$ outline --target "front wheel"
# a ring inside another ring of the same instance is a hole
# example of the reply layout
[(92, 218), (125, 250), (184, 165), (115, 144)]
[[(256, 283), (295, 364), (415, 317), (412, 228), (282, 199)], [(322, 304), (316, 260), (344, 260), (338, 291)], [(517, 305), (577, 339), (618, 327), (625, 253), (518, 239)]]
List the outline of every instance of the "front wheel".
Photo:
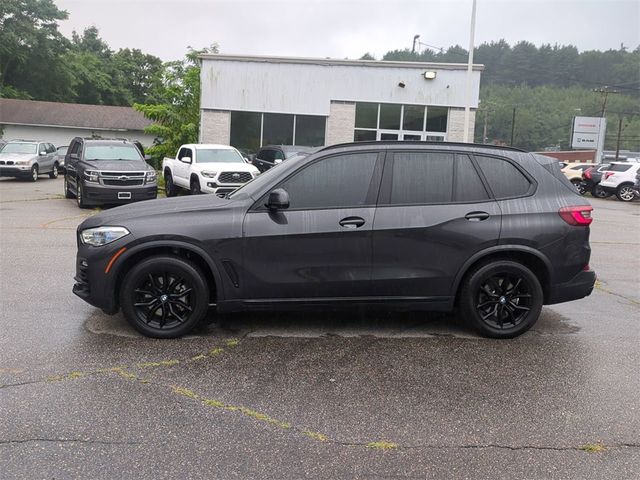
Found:
[(31, 169), (30, 181), (35, 182), (38, 180), (39, 170), (38, 172), (38, 167), (37, 165), (33, 165)]
[(494, 338), (512, 338), (522, 334), (534, 325), (540, 315), (543, 303), (543, 292), (539, 281), (532, 271), (520, 263), (502, 260), (487, 263), (476, 268), (464, 280), (459, 299), (460, 311), (465, 321), (483, 336)]
[(581, 195), (584, 195), (586, 192), (586, 190), (582, 183), (582, 181), (578, 179), (573, 179), (575, 180), (571, 180), (571, 182), (574, 186), (575, 187), (577, 192)]
[(628, 202), (632, 201), (635, 197), (635, 193), (633, 187), (634, 186), (630, 184), (626, 184), (618, 187), (616, 193), (616, 197), (621, 201)]
[(132, 327), (144, 335), (155, 338), (175, 338), (186, 334), (204, 319), (208, 309), (209, 291), (205, 278), (197, 266), (189, 261), (173, 256), (155, 256), (146, 259), (135, 265), (125, 276), (120, 292), (120, 304), (125, 317)]
[(173, 197), (177, 195), (176, 187), (173, 181), (172, 176), (170, 173), (166, 173), (165, 176), (165, 193), (166, 197)]
[(87, 208), (87, 206), (84, 198), (84, 194), (81, 182), (77, 179), (77, 185), (76, 198), (78, 207), (82, 209)]
[(56, 163), (54, 163), (52, 170), (49, 174), (49, 178), (54, 179), (55, 179), (58, 177), (59, 173), (58, 164)]
[(198, 195), (202, 193), (200, 183), (198, 178), (194, 178), (191, 180), (190, 187), (190, 193), (193, 195)]
[(598, 184), (597, 184), (592, 188), (591, 192), (592, 196), (596, 197), (597, 198), (607, 198), (612, 195), (611, 194), (605, 190)]

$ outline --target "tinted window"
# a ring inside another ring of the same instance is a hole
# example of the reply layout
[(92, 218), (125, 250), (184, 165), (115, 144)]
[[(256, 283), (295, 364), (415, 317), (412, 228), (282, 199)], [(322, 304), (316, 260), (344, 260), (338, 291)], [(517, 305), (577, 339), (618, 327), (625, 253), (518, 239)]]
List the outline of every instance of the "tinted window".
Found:
[(325, 135), (326, 117), (318, 116), (296, 115), (295, 138), (295, 143), (298, 145), (313, 146), (320, 146), (325, 144)]
[(484, 201), (490, 199), (479, 176), (468, 155), (456, 155), (454, 190), (454, 201), (459, 202), (465, 202)]
[(630, 169), (632, 165), (617, 164), (613, 164), (606, 170), (616, 172), (624, 172)]
[(261, 113), (245, 112), (231, 111), (230, 144), (239, 149), (244, 149), (255, 152), (260, 146), (260, 141), (262, 116)]
[(377, 153), (364, 153), (362, 154), (339, 155), (321, 160), (300, 171), (281, 185), (288, 193), (290, 198), (290, 208), (304, 209), (313, 208), (351, 207), (365, 205), (377, 157)]
[(275, 159), (275, 151), (270, 149), (264, 149), (258, 153), (257, 158), (270, 162), (273, 162)]
[(274, 155), (274, 159), (279, 160), (284, 160), (285, 158), (284, 153), (281, 151), (277, 150)]
[(444, 107), (428, 107), (427, 111), (426, 130), (433, 132), (447, 132), (447, 126), (448, 108)]
[(452, 202), (453, 182), (453, 154), (434, 152), (408, 152), (408, 153), (395, 153), (392, 170), (391, 191), (390, 204), (414, 204), (447, 203)]
[(529, 191), (531, 185), (528, 179), (514, 166), (509, 162), (498, 158), (481, 156), (477, 156), (476, 159), (491, 188), (496, 198), (506, 198), (524, 195)]
[(377, 128), (378, 118), (378, 104), (372, 103), (356, 103), (356, 109), (355, 128)]
[(284, 144), (293, 144), (293, 133), (294, 115), (286, 114), (265, 113), (263, 117), (263, 134), (262, 143), (279, 145)]

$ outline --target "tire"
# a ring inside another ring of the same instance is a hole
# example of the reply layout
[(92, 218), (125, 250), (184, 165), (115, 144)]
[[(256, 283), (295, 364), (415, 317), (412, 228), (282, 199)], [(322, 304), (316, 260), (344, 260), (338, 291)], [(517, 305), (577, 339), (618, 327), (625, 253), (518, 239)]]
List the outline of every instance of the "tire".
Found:
[(192, 195), (198, 195), (202, 193), (200, 183), (198, 178), (192, 178), (190, 184), (190, 191)]
[(582, 185), (582, 181), (578, 179), (575, 179), (571, 180), (572, 185), (573, 184), (577, 191), (580, 195), (584, 195), (586, 192), (586, 191)]
[(134, 265), (125, 276), (120, 288), (119, 299), (124, 316), (131, 326), (139, 332), (148, 337), (168, 339), (185, 335), (198, 325), (207, 315), (209, 300), (209, 290), (206, 280), (199, 268), (190, 261), (172, 256), (163, 255), (150, 257)]
[(173, 182), (171, 174), (167, 172), (165, 175), (165, 193), (166, 197), (172, 197), (176, 196), (177, 192), (177, 188)]
[(29, 180), (32, 182), (36, 182), (38, 180), (39, 170), (38, 165), (33, 165), (31, 169), (30, 174)]
[(50, 179), (54, 179), (58, 178), (59, 172), (58, 165), (57, 161), (56, 163), (54, 163), (52, 171), (49, 173), (49, 177)]
[(499, 260), (480, 265), (468, 274), (463, 282), (459, 299), (460, 312), (464, 321), (483, 336), (493, 338), (512, 338), (520, 335), (532, 327), (538, 319), (543, 305), (543, 292), (539, 281), (533, 272), (523, 265), (513, 261)]
[(593, 197), (600, 198), (607, 198), (612, 195), (611, 194), (603, 189), (599, 184), (596, 184), (591, 190), (591, 194)]
[(617, 188), (616, 193), (616, 197), (621, 201), (626, 202), (630, 202), (635, 199), (635, 195), (632, 184), (622, 184)]
[(68, 179), (66, 173), (64, 176), (64, 180), (63, 187), (65, 198), (69, 199), (74, 198), (75, 198), (75, 195), (69, 190), (68, 183)]
[(76, 197), (77, 203), (79, 208), (83, 209), (88, 207), (84, 199), (84, 196), (82, 190), (82, 186), (80, 181), (77, 181), (77, 186)]

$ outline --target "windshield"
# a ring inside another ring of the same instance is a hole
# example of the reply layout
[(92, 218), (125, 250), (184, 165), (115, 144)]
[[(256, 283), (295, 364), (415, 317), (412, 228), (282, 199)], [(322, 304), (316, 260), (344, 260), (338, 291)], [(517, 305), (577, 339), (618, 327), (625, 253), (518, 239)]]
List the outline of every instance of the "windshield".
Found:
[(7, 153), (30, 154), (37, 154), (37, 143), (7, 143), (1, 151), (1, 153)]
[(197, 157), (196, 159), (197, 163), (244, 163), (244, 159), (236, 150), (228, 149), (197, 149)]
[(86, 147), (85, 156), (85, 160), (143, 160), (138, 150), (134, 145), (90, 145)]
[(309, 155), (304, 155), (296, 155), (287, 160), (285, 163), (279, 164), (269, 169), (233, 192), (227, 195), (228, 198), (239, 198), (249, 196), (255, 196), (261, 193), (262, 189), (268, 184), (272, 182), (281, 175), (283, 180), (293, 168), (294, 170), (299, 162)]

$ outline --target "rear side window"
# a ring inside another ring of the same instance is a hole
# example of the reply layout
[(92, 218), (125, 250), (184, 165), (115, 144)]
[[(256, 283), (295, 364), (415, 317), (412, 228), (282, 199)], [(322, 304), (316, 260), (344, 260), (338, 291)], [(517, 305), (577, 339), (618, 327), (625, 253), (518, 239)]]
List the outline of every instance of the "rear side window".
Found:
[(612, 164), (607, 170), (607, 171), (620, 172), (624, 172), (630, 169), (632, 165), (616, 164)]
[(377, 153), (371, 153), (338, 155), (324, 159), (314, 163), (288, 179), (280, 186), (288, 192), (290, 199), (290, 209), (310, 209), (352, 207), (366, 205), (377, 159)]
[(391, 185), (390, 203), (396, 205), (409, 204), (451, 203), (453, 196), (453, 189), (454, 155), (450, 153), (430, 152), (408, 152), (406, 153), (395, 153), (393, 161)]
[(476, 159), (496, 199), (516, 197), (526, 195), (529, 191), (531, 187), (530, 181), (513, 165), (507, 161), (496, 157), (476, 156)]
[(490, 198), (477, 172), (468, 155), (460, 155), (456, 155), (454, 185), (454, 202), (470, 202), (485, 201)]

